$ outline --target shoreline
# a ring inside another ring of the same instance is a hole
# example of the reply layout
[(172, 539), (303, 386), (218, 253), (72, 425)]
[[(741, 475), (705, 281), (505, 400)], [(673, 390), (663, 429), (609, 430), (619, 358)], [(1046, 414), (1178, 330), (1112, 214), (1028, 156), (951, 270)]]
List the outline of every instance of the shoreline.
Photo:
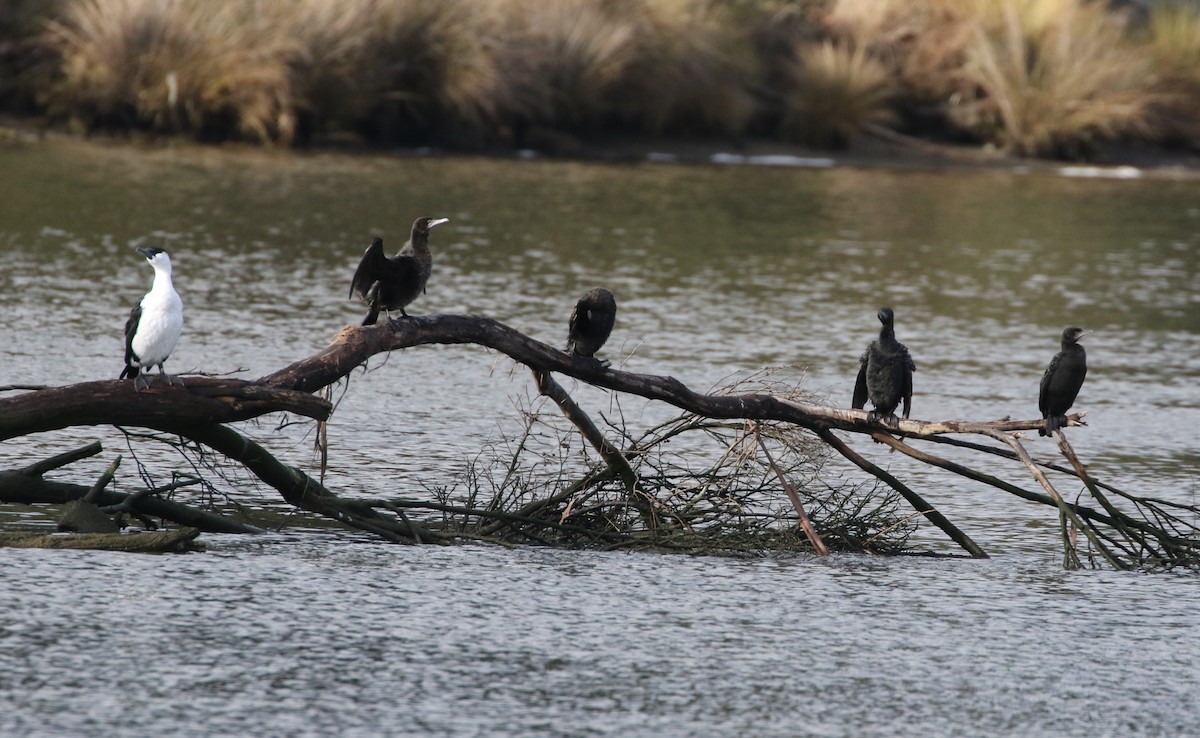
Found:
[(134, 131), (124, 133), (102, 132), (81, 134), (11, 116), (0, 116), (0, 145), (37, 145), (69, 142), (138, 149), (161, 150), (182, 146), (199, 150), (265, 152), (286, 154), (335, 153), (405, 157), (412, 156), (478, 157), (533, 161), (570, 161), (617, 164), (655, 164), (697, 166), (739, 166), (806, 169), (856, 168), (902, 171), (990, 171), (1099, 179), (1200, 181), (1200, 154), (1151, 146), (1106, 146), (1094, 160), (1086, 162), (1018, 157), (987, 147), (929, 141), (882, 129), (865, 133), (845, 149), (830, 151), (775, 140), (629, 136), (597, 136), (589, 140), (571, 139), (568, 144), (535, 149), (377, 146), (352, 137), (326, 137), (304, 146), (264, 146), (239, 142), (201, 143), (185, 136), (152, 135)]

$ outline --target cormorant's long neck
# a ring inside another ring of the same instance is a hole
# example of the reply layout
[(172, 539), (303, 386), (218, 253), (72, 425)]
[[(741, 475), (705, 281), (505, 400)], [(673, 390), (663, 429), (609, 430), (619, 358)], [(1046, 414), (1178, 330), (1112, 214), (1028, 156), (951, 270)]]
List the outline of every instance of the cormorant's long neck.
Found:
[(428, 278), (431, 271), (432, 261), (432, 256), (428, 244), (429, 235), (428, 232), (419, 232), (413, 231), (410, 241), (412, 249), (412, 253), (416, 260), (421, 272), (423, 280)]
[(420, 258), (429, 258), (430, 252), (428, 245), (429, 234), (415, 231), (411, 234), (410, 242), (413, 253)]
[(885, 324), (880, 328), (879, 341), (882, 344), (888, 344), (895, 343), (896, 340), (893, 325)]
[(173, 291), (172, 273), (169, 267), (154, 266), (155, 274), (151, 289), (151, 293), (159, 294)]

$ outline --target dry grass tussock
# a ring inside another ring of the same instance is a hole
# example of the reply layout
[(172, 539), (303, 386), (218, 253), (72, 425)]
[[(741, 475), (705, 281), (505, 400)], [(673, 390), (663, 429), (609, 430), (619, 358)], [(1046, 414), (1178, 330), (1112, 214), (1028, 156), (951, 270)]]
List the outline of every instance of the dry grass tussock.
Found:
[(1168, 97), (1156, 74), (1160, 69), (1146, 45), (1129, 36), (1122, 15), (1109, 11), (1104, 3), (1064, 0), (835, 0), (826, 19), (832, 32), (885, 59), (894, 72), (909, 104), (937, 104), (946, 123), (1020, 155), (1085, 156), (1093, 144), (1130, 134), (1153, 139), (1161, 127), (1160, 114)]
[(861, 48), (849, 48), (827, 41), (798, 48), (792, 63), (786, 66), (784, 74), (791, 92), (785, 97), (785, 114), (782, 126), (783, 133), (790, 138), (818, 147), (844, 147), (853, 136), (869, 124), (889, 124), (896, 118), (889, 102), (894, 94), (893, 78), (885, 67)]
[(908, 100), (910, 106), (936, 105), (948, 100), (963, 100), (972, 97), (971, 87), (963, 72), (965, 50), (973, 35), (970, 18), (975, 17), (985, 0), (835, 0), (822, 21), (832, 36), (844, 45), (865, 50), (887, 67), (896, 88), (896, 98)]
[(727, 13), (715, 2), (684, 0), (485, 0), (503, 30), (495, 45), (500, 51), (501, 65), (512, 77), (514, 95), (508, 107), (517, 120), (581, 131), (613, 127), (654, 132), (701, 130), (738, 133), (753, 113), (753, 101), (745, 82), (752, 74), (748, 50), (741, 35), (730, 32)]
[(273, 32), (252, 3), (214, 3), (203, 0), (79, 0), (70, 4), (61, 18), (48, 26), (47, 35), (62, 57), (59, 79), (49, 92), (49, 107), (89, 121), (170, 131), (192, 131), (202, 134), (227, 132), (259, 140), (290, 140), (295, 123), (289, 61), (297, 50), (293, 42)]
[(56, 53), (55, 82), (39, 92), (48, 111), (93, 126), (135, 127), (207, 137), (236, 137), (285, 143), (314, 131), (352, 130), (376, 140), (460, 144), (521, 143), (522, 132), (537, 126), (585, 136), (600, 131), (737, 135), (768, 131), (820, 146), (841, 145), (867, 124), (922, 121), (1024, 154), (1083, 156), (1095, 142), (1131, 135), (1149, 138), (1194, 122), (1200, 101), (1200, 12), (1185, 2), (1156, 5), (1147, 31), (1135, 35), (1104, 2), (1079, 0), (424, 0), (65, 0), (43, 38)]
[(1156, 133), (1155, 108), (1161, 98), (1151, 60), (1143, 48), (1127, 42), (1122, 23), (1098, 3), (1085, 4), (1069, 0), (1008, 0), (980, 19), (967, 53), (967, 69), (995, 111), (996, 140), (1012, 151), (1023, 155), (1076, 156), (1084, 154), (1093, 143), (1132, 134), (1153, 138)]
[(413, 140), (423, 138), (436, 126), (450, 124), (459, 129), (481, 129), (492, 125), (510, 93), (487, 38), (485, 21), (468, 0), (299, 0), (289, 3), (269, 2), (278, 15), (277, 30), (298, 42), (303, 51), (296, 73), (297, 99), (318, 127), (355, 129), (377, 140)]
[(1148, 47), (1155, 60), (1157, 73), (1161, 76), (1161, 84), (1170, 97), (1159, 107), (1167, 136), (1188, 144), (1195, 149), (1200, 149), (1200, 6), (1182, 1), (1157, 5), (1150, 11)]

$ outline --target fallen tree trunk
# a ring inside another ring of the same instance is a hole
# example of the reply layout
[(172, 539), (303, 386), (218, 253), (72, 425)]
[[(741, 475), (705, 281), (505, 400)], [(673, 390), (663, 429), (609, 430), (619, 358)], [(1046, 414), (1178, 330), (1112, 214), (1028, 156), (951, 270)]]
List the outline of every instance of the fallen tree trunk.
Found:
[[(710, 395), (693, 391), (674, 377), (625, 372), (601, 367), (596, 361), (578, 358), (529, 337), (493, 319), (467, 315), (438, 315), (403, 318), (366, 327), (348, 327), (336, 336), (330, 346), (319, 353), (256, 380), (263, 385), (312, 393), (340, 379), (373, 355), (424, 344), (456, 344), (471, 343), (495, 349), (537, 372), (557, 372), (603, 388), (658, 400), (707, 418), (775, 420), (796, 424), (809, 430), (834, 429), (868, 434), (883, 427), (877, 423), (868, 423), (865, 411), (799, 403), (764, 394)], [(970, 428), (986, 427), (1003, 433), (1045, 427), (1042, 420), (972, 423), (949, 421), (934, 423), (902, 419), (896, 427), (887, 426), (893, 433), (917, 436), (970, 432)], [(1078, 425), (1079, 415), (1069, 416), (1070, 424)]]
[[(985, 422), (900, 420), (893, 426), (869, 421), (866, 412), (800, 402), (763, 392), (712, 394), (697, 393), (672, 377), (618, 371), (567, 354), (496, 321), (478, 316), (437, 315), (397, 319), (368, 327), (349, 327), (340, 332), (326, 349), (258, 379), (249, 381), (187, 377), (185, 386), (156, 384), (144, 392), (133, 392), (130, 382), (91, 382), (0, 399), (0, 440), (70, 425), (114, 424), (140, 426), (187, 437), (239, 461), (293, 504), (394, 541), (417, 542), (445, 540), (447, 534), (412, 524), (405, 513), (411, 502), (344, 500), (297, 468), (281, 464), (261, 446), (222, 425), (282, 410), (325, 421), (330, 415), (330, 403), (309, 394), (334, 384), (373, 355), (425, 344), (478, 344), (501, 352), (532, 369), (542, 392), (554, 398), (608, 461), (609, 472), (589, 476), (589, 480), (618, 478), (634, 496), (640, 490), (638, 478), (628, 464), (637, 454), (612, 447), (548, 374), (554, 371), (603, 388), (661, 401), (703, 418), (782, 423), (804, 429), (908, 499), (915, 509), (973, 556), (987, 556), (983, 549), (898, 479), (868, 462), (832, 433), (836, 431), (874, 437), (922, 461), (946, 468), (1007, 492), (1054, 505), (1064, 515), (1064, 541), (1071, 539), (1066, 526), (1111, 526), (1102, 531), (1086, 530), (1088, 543), (1112, 566), (1200, 566), (1200, 530), (1183, 522), (1184, 515), (1171, 515), (1164, 528), (1157, 527), (1170, 503), (1142, 500), (1139, 507), (1152, 510), (1154, 520), (1129, 516), (1102, 499), (1103, 512), (1064, 501), (1041, 472), (1047, 468), (1083, 479), (1094, 492), (1101, 486), (1086, 476), (1076, 459), (1069, 468), (1034, 462), (1019, 444), (1020, 432), (1045, 427), (1042, 419)], [(1046, 496), (917, 451), (896, 438), (940, 440), (948, 434), (977, 434), (1007, 444), (1010, 449), (976, 446), (986, 453), (1018, 458), (1048, 492)], [(1131, 530), (1149, 534), (1150, 539), (1170, 542), (1147, 553), (1144, 539), (1123, 543)], [(648, 507), (639, 507), (648, 526), (657, 524)], [(541, 501), (521, 507), (522, 512), (538, 510)], [(1068, 425), (1081, 425), (1080, 414), (1069, 416)], [(1200, 511), (1183, 505), (1180, 513)]]
[(288, 412), (320, 420), (327, 419), (332, 410), (331, 404), (306, 392), (244, 380), (187, 376), (182, 384), (153, 383), (149, 389), (136, 393), (132, 382), (119, 380), (102, 380), (41, 389), (17, 396), (0, 399), (0, 441), (28, 434), (78, 426), (101, 425), (136, 426), (163, 430), (185, 424), (226, 423), (246, 420), (277, 412)]

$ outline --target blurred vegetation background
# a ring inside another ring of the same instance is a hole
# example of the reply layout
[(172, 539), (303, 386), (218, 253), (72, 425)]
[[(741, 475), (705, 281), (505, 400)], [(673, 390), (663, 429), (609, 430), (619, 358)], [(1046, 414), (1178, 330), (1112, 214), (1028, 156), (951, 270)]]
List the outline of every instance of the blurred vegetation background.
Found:
[(988, 145), (1015, 155), (1088, 159), (1103, 143), (1144, 143), (1200, 152), (1200, 0), (626, 0), (0, 0), (0, 110), (76, 130), (134, 130), (214, 140), (247, 140), (285, 146), (346, 137), (378, 144), (537, 148), (563, 153), (598, 136), (646, 135), (773, 139), (826, 148), (846, 147), (862, 132), (883, 129), (944, 142)]

